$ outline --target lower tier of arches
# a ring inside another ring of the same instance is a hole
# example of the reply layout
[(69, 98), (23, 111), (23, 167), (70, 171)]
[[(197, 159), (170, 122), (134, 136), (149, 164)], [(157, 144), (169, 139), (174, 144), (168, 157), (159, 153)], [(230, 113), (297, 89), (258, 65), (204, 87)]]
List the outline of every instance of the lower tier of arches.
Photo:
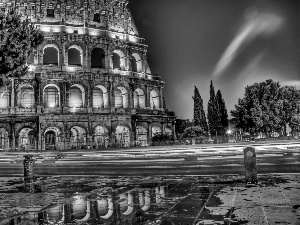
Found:
[(149, 146), (153, 136), (163, 134), (168, 135), (172, 138), (175, 137), (175, 118), (161, 116), (154, 119), (150, 116), (137, 117), (123, 116), (99, 116), (54, 115), (50, 116), (45, 116), (21, 117), (13, 118), (9, 117), (0, 119), (0, 151), (12, 151), (17, 150), (29, 151), (79, 149), (124, 148), (138, 146)]

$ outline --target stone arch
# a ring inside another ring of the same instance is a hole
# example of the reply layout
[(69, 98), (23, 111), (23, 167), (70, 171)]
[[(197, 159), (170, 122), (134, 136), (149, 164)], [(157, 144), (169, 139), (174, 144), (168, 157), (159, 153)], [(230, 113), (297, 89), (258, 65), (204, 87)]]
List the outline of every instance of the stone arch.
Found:
[(25, 127), (21, 127), (18, 131), (18, 147), (25, 150), (35, 150), (37, 147), (37, 140), (36, 133), (34, 129), (28, 126), (23, 126)]
[[(60, 64), (59, 60), (59, 56), (60, 52), (59, 47), (55, 44), (47, 44), (43, 46), (42, 51), (43, 51), (42, 58), (43, 65), (54, 65), (58, 66)], [(57, 54), (57, 58), (56, 59), (50, 56)], [(48, 51), (45, 50), (49, 49), (48, 50)], [(55, 48), (56, 52), (54, 50)]]
[(109, 198), (107, 198), (108, 209), (106, 214), (102, 216), (99, 216), (103, 219), (108, 219), (113, 215), (114, 209), (114, 205), (113, 200), (110, 196)]
[(49, 108), (59, 107), (60, 105), (60, 97), (61, 99), (60, 93), (60, 89), (58, 85), (54, 84), (48, 84), (44, 87), (43, 92), (43, 102), (45, 107), (51, 107)]
[(97, 204), (98, 214), (100, 217), (106, 215), (108, 212), (108, 201), (105, 199), (100, 199), (102, 200), (97, 200)]
[(115, 108), (128, 108), (128, 92), (126, 88), (121, 86), (117, 86), (119, 87), (116, 87), (114, 92), (115, 98)]
[(29, 84), (24, 84), (19, 87), (18, 98), (18, 105), (22, 108), (34, 108), (35, 106), (35, 91), (33, 86)]
[(150, 191), (149, 190), (145, 190), (144, 200), (144, 204), (142, 208), (140, 208), (144, 211), (148, 211), (150, 209), (151, 203)]
[(130, 145), (130, 127), (126, 125), (118, 125), (115, 130), (116, 140), (117, 146), (122, 147), (129, 147)]
[(2, 86), (0, 89), (0, 109), (5, 109), (9, 108), (9, 91), (6, 87)]
[(144, 91), (140, 88), (138, 88), (134, 91), (133, 96), (133, 102), (134, 108), (138, 108), (143, 109), (145, 108), (145, 96)]
[(166, 126), (164, 129), (164, 134), (169, 134), (167, 135), (172, 136), (173, 132), (172, 133), (172, 128), (170, 126)]
[(45, 150), (57, 150), (58, 144), (61, 142), (60, 137), (61, 132), (59, 128), (55, 127), (49, 127), (45, 129), (43, 136), (44, 138), (43, 143), (45, 147)]
[[(70, 46), (69, 45), (68, 52), (68, 63), (66, 63), (70, 66), (82, 66), (83, 64), (83, 51), (82, 47), (74, 44)], [(72, 59), (71, 57), (72, 56), (76, 59)]]
[(8, 129), (6, 129), (2, 127), (0, 127), (0, 150), (4, 150), (9, 149), (9, 134), (7, 130)]
[(98, 85), (94, 87), (93, 92), (93, 107), (96, 108), (108, 108), (109, 106), (108, 102), (109, 104), (108, 98), (109, 94), (107, 90), (107, 88), (102, 85)]
[(160, 107), (159, 91), (158, 93), (156, 90), (152, 90), (150, 93), (150, 105), (151, 109), (159, 109)]
[(152, 124), (151, 133), (151, 137), (156, 136), (154, 135), (162, 134), (162, 132), (161, 125), (154, 124), (153, 126)]
[(78, 125), (74, 124), (70, 129), (70, 140), (71, 148), (80, 149), (82, 149), (86, 148), (87, 144), (87, 141), (88, 131), (84, 126), (80, 125)]
[(142, 146), (146, 146), (148, 142), (147, 139), (148, 139), (147, 136), (148, 138), (148, 133), (147, 129), (143, 126), (140, 126), (140, 125), (136, 127), (136, 141)]
[(106, 126), (100, 125), (99, 125), (94, 128), (94, 141), (97, 147), (105, 147), (105, 140), (106, 142), (109, 138), (109, 131)]
[(134, 72), (138, 72), (138, 73), (142, 72), (143, 68), (143, 65), (141, 56), (137, 53), (133, 53), (131, 57), (131, 61), (132, 71)]
[(74, 216), (74, 219), (78, 221), (84, 219), (87, 213), (87, 202), (86, 197), (78, 195), (73, 197), (74, 199), (72, 203), (72, 208)]
[(78, 84), (74, 84), (70, 87), (69, 96), (69, 107), (72, 108), (80, 108), (84, 107), (85, 103), (85, 91), (84, 87)]
[(127, 198), (127, 204), (128, 206), (126, 211), (121, 213), (125, 216), (129, 216), (134, 210), (134, 200), (133, 193), (129, 192), (126, 194), (128, 195)]
[(63, 205), (56, 205), (56, 206), (48, 208), (46, 210), (48, 218), (48, 220), (49, 222), (54, 224), (60, 221), (63, 216), (63, 213), (64, 209)]
[(98, 47), (94, 47), (91, 52), (90, 54), (91, 58), (91, 68), (105, 68), (105, 52), (102, 48)]
[(112, 64), (112, 69), (116, 70), (120, 69), (118, 70), (125, 70), (126, 65), (124, 64), (126, 63), (125, 60), (125, 54), (122, 52), (124, 51), (118, 50), (117, 49), (113, 51), (112, 55), (112, 59), (111, 66)]

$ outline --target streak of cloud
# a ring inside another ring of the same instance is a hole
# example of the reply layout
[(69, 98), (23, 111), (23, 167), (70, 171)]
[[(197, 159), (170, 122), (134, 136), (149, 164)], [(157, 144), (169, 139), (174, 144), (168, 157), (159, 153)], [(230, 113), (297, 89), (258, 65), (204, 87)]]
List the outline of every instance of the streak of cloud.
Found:
[(222, 72), (226, 70), (234, 61), (241, 52), (251, 43), (258, 37), (271, 37), (279, 31), (283, 24), (283, 19), (277, 15), (269, 13), (261, 13), (255, 15), (247, 20), (247, 21), (227, 48), (221, 58), (214, 70), (213, 74), (213, 78), (217, 78), (222, 75)]

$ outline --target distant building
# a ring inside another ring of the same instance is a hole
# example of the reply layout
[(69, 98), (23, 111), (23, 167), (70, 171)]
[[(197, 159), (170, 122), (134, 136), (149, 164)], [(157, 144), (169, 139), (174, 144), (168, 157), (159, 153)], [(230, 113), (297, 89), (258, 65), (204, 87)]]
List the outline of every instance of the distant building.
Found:
[(144, 43), (144, 39), (140, 38), (126, 0), (99, 0), (71, 1), (63, 0), (59, 1), (37, 0), (6, 0), (1, 2), (1, 10), (6, 12), (13, 7), (17, 7), (24, 17), (29, 17), (36, 24), (37, 28), (45, 33), (45, 41), (35, 49), (28, 59), (29, 71), (25, 76), (19, 79), (4, 80), (5, 86), (0, 87), (0, 149), (18, 148), (39, 150), (77, 148), (98, 148), (108, 146), (124, 147), (133, 146), (140, 141), (149, 142), (155, 132), (175, 134), (175, 114), (165, 110), (163, 102), (163, 93), (164, 83), (159, 76), (152, 74), (147, 61), (147, 47)]

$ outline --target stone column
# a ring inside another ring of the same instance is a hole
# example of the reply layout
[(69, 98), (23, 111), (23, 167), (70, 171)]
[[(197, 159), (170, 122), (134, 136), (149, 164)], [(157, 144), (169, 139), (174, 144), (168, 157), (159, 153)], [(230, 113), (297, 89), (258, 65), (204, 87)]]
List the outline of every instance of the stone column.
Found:
[(161, 110), (163, 107), (163, 89), (164, 88), (160, 87), (160, 91), (159, 96), (160, 94), (159, 98), (160, 96), (160, 106), (159, 106)]
[(149, 90), (148, 85), (145, 85), (145, 106), (146, 108), (150, 107), (150, 103), (148, 102), (150, 102), (149, 95)]
[(246, 183), (250, 183), (255, 184), (258, 182), (257, 175), (256, 155), (255, 149), (251, 147), (248, 147), (244, 149), (244, 159), (245, 173), (245, 177)]
[(147, 122), (148, 124), (148, 131), (147, 140), (148, 144), (150, 144), (152, 135), (152, 127), (151, 122)]
[(11, 97), (10, 101), (11, 99), (10, 108), (10, 114), (15, 114), (15, 87), (14, 80), (15, 82), (14, 78), (11, 78)]

